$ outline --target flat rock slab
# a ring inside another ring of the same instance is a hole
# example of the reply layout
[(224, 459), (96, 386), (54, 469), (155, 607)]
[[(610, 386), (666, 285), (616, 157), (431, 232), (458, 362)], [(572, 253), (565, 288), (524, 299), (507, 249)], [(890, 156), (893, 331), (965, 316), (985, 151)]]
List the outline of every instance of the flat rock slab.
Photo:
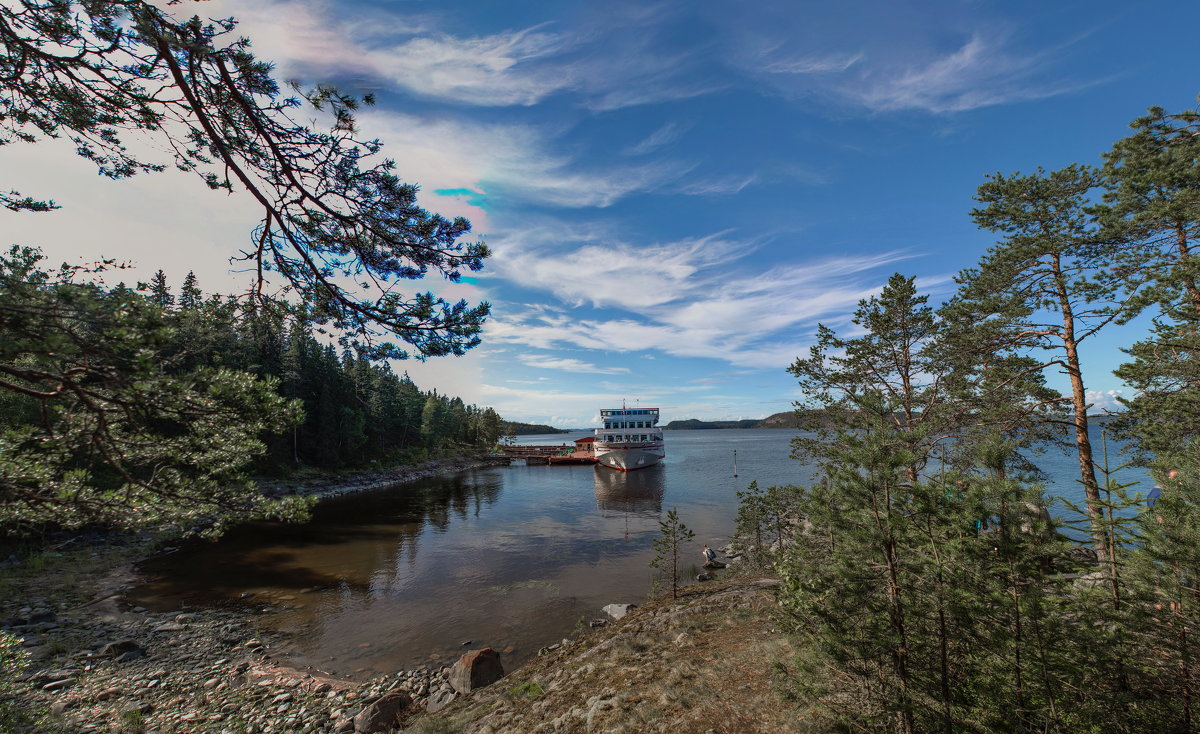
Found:
[(458, 694), (451, 690), (441, 690), (430, 697), (426, 704), (426, 710), (430, 713), (435, 713), (443, 709), (455, 700)]
[(105, 644), (99, 651), (99, 655), (114, 658), (126, 653), (136, 652), (140, 653), (145, 651), (135, 642), (129, 639), (125, 639)]
[(615, 620), (620, 619), (633, 609), (637, 608), (636, 604), (621, 603), (623, 604), (610, 604), (603, 607), (602, 611), (607, 614)]

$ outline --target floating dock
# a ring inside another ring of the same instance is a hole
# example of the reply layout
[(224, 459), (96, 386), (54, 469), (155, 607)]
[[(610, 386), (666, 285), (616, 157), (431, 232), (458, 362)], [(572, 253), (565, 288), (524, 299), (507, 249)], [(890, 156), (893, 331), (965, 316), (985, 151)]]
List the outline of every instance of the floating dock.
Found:
[(556, 445), (513, 445), (501, 447), (499, 455), (512, 460), (523, 459), (527, 465), (569, 465), (596, 464), (597, 460), (592, 446), (594, 438), (588, 437), (575, 442), (573, 445), (564, 444)]

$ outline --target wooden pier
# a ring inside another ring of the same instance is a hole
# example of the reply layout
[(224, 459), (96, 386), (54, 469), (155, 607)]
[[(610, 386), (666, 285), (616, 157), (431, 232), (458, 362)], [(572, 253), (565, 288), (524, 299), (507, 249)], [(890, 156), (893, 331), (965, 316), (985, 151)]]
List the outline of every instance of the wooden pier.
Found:
[(593, 464), (597, 462), (592, 445), (592, 438), (588, 437), (577, 441), (572, 445), (563, 444), (559, 445), (513, 445), (501, 447), (500, 454), (510, 460), (523, 459), (527, 465), (564, 465)]

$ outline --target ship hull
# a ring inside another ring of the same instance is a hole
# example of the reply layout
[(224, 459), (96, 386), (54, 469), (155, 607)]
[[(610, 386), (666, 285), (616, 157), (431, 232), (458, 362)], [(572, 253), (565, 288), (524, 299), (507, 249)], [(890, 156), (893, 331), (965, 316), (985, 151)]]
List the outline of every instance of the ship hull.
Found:
[(620, 471), (632, 471), (649, 467), (657, 464), (662, 461), (665, 455), (663, 444), (647, 444), (642, 446), (630, 447), (612, 447), (597, 445), (595, 450), (597, 463), (603, 466)]

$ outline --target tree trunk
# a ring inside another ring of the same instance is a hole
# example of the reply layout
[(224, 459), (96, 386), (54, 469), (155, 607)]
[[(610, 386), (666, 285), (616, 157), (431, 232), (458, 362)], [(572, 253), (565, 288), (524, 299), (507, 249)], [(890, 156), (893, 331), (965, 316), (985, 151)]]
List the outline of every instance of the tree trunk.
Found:
[(1072, 389), (1073, 423), (1081, 480), (1084, 487), (1087, 509), (1098, 558), (1107, 560), (1109, 543), (1095, 470), (1092, 447), (1088, 430), (1086, 392), (1082, 377), (1077, 340), (1075, 334), (1075, 314), (1067, 292), (1067, 287), (1059, 256), (1055, 254), (1052, 258), (1052, 267), (1063, 324), (1061, 337), (1066, 354), (1066, 369)]
[[(1200, 318), (1200, 287), (1191, 276), (1184, 279), (1185, 290), (1192, 309), (1191, 318)], [(1176, 233), (1176, 243), (1181, 262), (1191, 256), (1186, 229), (1183, 225), (1177, 223), (1175, 227)]]

